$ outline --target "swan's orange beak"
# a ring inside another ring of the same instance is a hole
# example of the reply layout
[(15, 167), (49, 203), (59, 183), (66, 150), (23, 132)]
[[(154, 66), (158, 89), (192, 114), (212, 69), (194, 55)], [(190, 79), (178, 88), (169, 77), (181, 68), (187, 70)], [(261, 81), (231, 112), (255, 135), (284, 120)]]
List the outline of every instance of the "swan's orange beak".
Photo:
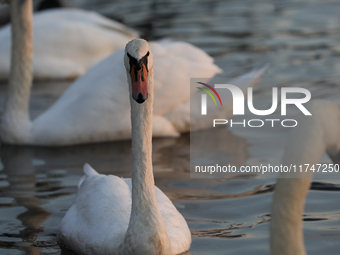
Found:
[(148, 71), (144, 63), (140, 63), (140, 65), (132, 65), (131, 71), (130, 72), (132, 84), (132, 96), (135, 101), (141, 104), (142, 103), (148, 98), (148, 90), (147, 81)]

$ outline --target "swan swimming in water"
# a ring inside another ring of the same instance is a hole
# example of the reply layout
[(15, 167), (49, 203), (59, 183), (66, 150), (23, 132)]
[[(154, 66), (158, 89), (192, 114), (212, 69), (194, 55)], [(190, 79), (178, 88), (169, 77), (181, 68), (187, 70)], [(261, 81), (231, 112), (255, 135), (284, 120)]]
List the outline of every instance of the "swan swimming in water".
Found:
[[(5, 106), (0, 127), (0, 137), (2, 142), (13, 144), (40, 145), (49, 146), (69, 145), (120, 140), (131, 138), (131, 125), (129, 119), (129, 106), (127, 100), (128, 90), (125, 85), (127, 81), (122, 61), (124, 54), (123, 49), (117, 51), (94, 67), (81, 77), (66, 90), (56, 103), (32, 121), (29, 117), (29, 100), (31, 87), (32, 40), (31, 0), (20, 1), (16, 0), (11, 0), (13, 41), (11, 74)], [(213, 59), (201, 50), (187, 43), (181, 42), (162, 41), (151, 43), (155, 65), (155, 95), (153, 123), (153, 137), (177, 137), (181, 133), (189, 131), (191, 123), (198, 130), (206, 127), (195, 121), (195, 116), (200, 116), (200, 112), (192, 112), (190, 117), (190, 77), (204, 77), (209, 78), (222, 71), (213, 63)], [(253, 86), (263, 74), (264, 69), (262, 69), (242, 76), (230, 82), (235, 85), (239, 85), (244, 91), (248, 86)], [(217, 111), (231, 111), (231, 106), (227, 103), (225, 107), (211, 107)], [(191, 99), (200, 100), (197, 96)], [(228, 93), (227, 89), (223, 93)], [(198, 91), (195, 95), (199, 95)]]
[(191, 234), (186, 222), (183, 217), (177, 210), (167, 196), (154, 185), (154, 181), (152, 165), (152, 117), (154, 93), (153, 74), (153, 57), (151, 48), (145, 40), (135, 39), (127, 44), (124, 57), (124, 62), (128, 79), (131, 110), (132, 136), (132, 179), (125, 179), (110, 175), (100, 175), (88, 165), (83, 166), (85, 175), (80, 181), (77, 194), (69, 210), (61, 222), (58, 237), (65, 245), (80, 254), (92, 255), (97, 254), (103, 255), (108, 254), (147, 254), (152, 255), (169, 254), (179, 254), (188, 250), (191, 243)]
[[(129, 40), (139, 37), (138, 33), (122, 24), (104, 17), (94, 12), (77, 9), (53, 9), (36, 13), (33, 18), (34, 55), (33, 60), (33, 76), (35, 80), (48, 79), (74, 79), (83, 74), (92, 66), (115, 51), (125, 46)], [(10, 67), (11, 31), (11, 25), (7, 25), (0, 29), (0, 79), (4, 80), (9, 77)]]
[[(281, 173), (276, 185), (271, 210), (270, 235), (270, 246), (272, 255), (306, 255), (303, 236), (302, 219), (306, 197), (310, 187), (313, 174), (309, 171), (308, 173)], [(303, 116), (299, 121), (299, 125), (293, 129), (284, 154), (282, 165), (290, 165), (317, 164), (325, 151), (335, 163), (339, 163), (337, 159), (340, 149), (340, 111), (336, 105), (330, 101), (316, 100), (310, 102), (308, 108), (313, 116)]]

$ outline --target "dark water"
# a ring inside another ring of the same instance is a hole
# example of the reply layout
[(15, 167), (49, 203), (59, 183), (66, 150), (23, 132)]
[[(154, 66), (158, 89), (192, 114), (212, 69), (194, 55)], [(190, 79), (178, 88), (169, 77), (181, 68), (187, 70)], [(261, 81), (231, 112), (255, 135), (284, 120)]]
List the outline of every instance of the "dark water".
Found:
[[(180, 1), (116, 1), (113, 5), (110, 1), (84, 2), (83, 7), (97, 10), (142, 31), (147, 39), (155, 39), (170, 36), (193, 43), (213, 55), (220, 67), (224, 69), (226, 75), (233, 76), (267, 63), (272, 64), (266, 75), (271, 78), (286, 77), (281, 86), (302, 86), (311, 90), (313, 98), (326, 98), (340, 104), (339, 77), (321, 78), (339, 73), (340, 1), (271, 1), (267, 0), (253, 1), (212, 1), (192, 0), (184, 3)], [(0, 254), (61, 254), (61, 249), (55, 239), (60, 221), (68, 209), (75, 195), (77, 183), (82, 175), (82, 167), (85, 162), (89, 163), (100, 173), (129, 177), (131, 168), (130, 155), (130, 141), (57, 148), (39, 148), (1, 145), (0, 198)], [(253, 254), (258, 255), (269, 254), (268, 241), (268, 231), (270, 204), (275, 178), (259, 175), (246, 175), (217, 179), (190, 179), (189, 168), (189, 134), (176, 139), (155, 139), (153, 145), (153, 158), (156, 185), (169, 197), (188, 222), (193, 238), (190, 254)], [(338, 174), (328, 175), (316, 175), (307, 199), (304, 220), (305, 242), (308, 254), (339, 254), (340, 220), (340, 181)], [(233, 164), (243, 165), (261, 162), (280, 162), (289, 131), (272, 129), (250, 131), (245, 129), (229, 132), (229, 142), (226, 146), (226, 158)], [(30, 113), (35, 117), (53, 102), (69, 83), (34, 84)], [(265, 107), (271, 103), (267, 88), (273, 85), (270, 79), (265, 79), (256, 89), (256, 103)], [(0, 98), (3, 102), (4, 89), (3, 84), (0, 88)], [(329, 158), (325, 155), (321, 162), (330, 163)], [(309, 78), (302, 83), (300, 77)], [(75, 254), (64, 250), (62, 254)]]

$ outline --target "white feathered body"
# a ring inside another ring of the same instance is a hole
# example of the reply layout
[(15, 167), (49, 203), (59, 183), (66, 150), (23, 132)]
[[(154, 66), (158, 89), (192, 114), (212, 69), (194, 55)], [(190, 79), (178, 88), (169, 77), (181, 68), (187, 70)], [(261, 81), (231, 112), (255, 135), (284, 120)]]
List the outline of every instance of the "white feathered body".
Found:
[[(110, 175), (95, 174), (86, 178), (80, 186), (72, 205), (60, 224), (59, 234), (59, 238), (67, 247), (87, 255), (112, 255), (119, 254), (119, 246), (124, 239), (129, 223), (131, 208), (131, 179), (125, 179)], [(170, 239), (172, 252), (176, 254), (189, 249), (191, 241), (191, 236), (190, 231), (185, 220), (169, 199), (162, 191), (155, 187), (156, 191), (158, 205)], [(140, 232), (143, 232), (142, 223), (141, 225)]]
[[(127, 42), (134, 38), (138, 37), (138, 33), (122, 24), (104, 17), (94, 12), (77, 9), (55, 9), (36, 13), (33, 17), (34, 59), (33, 57), (33, 75), (35, 79), (73, 79), (83, 74), (92, 66), (113, 52), (125, 46)], [(0, 30), (0, 79), (8, 79), (10, 67), (11, 31), (11, 26), (8, 25)]]

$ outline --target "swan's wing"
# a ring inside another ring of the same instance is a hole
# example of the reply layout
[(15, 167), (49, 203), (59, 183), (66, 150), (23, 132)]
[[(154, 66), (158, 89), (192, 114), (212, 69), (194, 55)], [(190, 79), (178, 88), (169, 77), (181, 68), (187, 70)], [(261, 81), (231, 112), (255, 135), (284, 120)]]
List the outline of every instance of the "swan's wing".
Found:
[(170, 111), (185, 101), (190, 95), (190, 78), (197, 78), (201, 77), (210, 78), (223, 71), (212, 62), (214, 62), (213, 58), (200, 49), (188, 43), (165, 40), (162, 41), (150, 43), (154, 57), (154, 91), (155, 95), (154, 106), (154, 115), (163, 115)]
[[(203, 118), (199, 118), (201, 115), (200, 108), (195, 109), (190, 109), (190, 104), (190, 100), (196, 100), (200, 102), (201, 98), (199, 93), (194, 93), (190, 98), (167, 114), (165, 116), (174, 126), (178, 132), (189, 132), (191, 126), (191, 130), (196, 130), (208, 128), (211, 126), (211, 123), (203, 122), (199, 121)], [(259, 81), (266, 70), (267, 70), (268, 66), (264, 67), (250, 72), (242, 75), (236, 78), (228, 83), (238, 86), (245, 93), (248, 87), (254, 86)], [(226, 99), (227, 103), (224, 103), (223, 107), (217, 107), (219, 108), (213, 106), (209, 107), (209, 104), (214, 102), (208, 100), (209, 114), (213, 114), (217, 117), (224, 118), (224, 119), (230, 117), (232, 114), (231, 94), (226, 90), (222, 90), (218, 92), (222, 99), (223, 98)], [(192, 111), (190, 114), (190, 110)]]
[(259, 82), (262, 77), (266, 71), (269, 67), (269, 65), (265, 65), (265, 66), (259, 69), (255, 69), (250, 72), (244, 74), (230, 81), (230, 85), (231, 84), (235, 85), (242, 89), (245, 95), (248, 87), (252, 87)]
[(83, 74), (93, 65), (116, 50), (125, 46), (127, 42), (134, 38), (138, 37), (137, 33), (120, 23), (113, 21), (93, 12), (75, 9), (60, 9), (58, 10), (46, 11), (34, 16), (34, 37), (35, 49), (33, 64), (34, 74), (36, 78), (75, 78)]
[(114, 31), (117, 33), (125, 34), (127, 36), (135, 38), (139, 36), (139, 33), (135, 30), (130, 28), (123, 24), (113, 20), (105, 17), (101, 15), (96, 12), (73, 8), (66, 8), (64, 9), (52, 9), (39, 12), (34, 15), (34, 21), (38, 21), (39, 24), (46, 23), (51, 23), (52, 21), (57, 22), (74, 23), (72, 22), (86, 24), (90, 26), (94, 26), (101, 27), (108, 30)]
[(33, 134), (35, 143), (59, 145), (66, 144), (74, 144), (127, 139), (131, 137), (130, 110), (128, 87), (125, 69), (123, 63), (123, 50), (119, 50), (94, 67), (85, 75), (79, 78), (75, 83), (70, 86), (54, 105), (36, 119), (33, 123)]
[(153, 137), (178, 137), (181, 135), (180, 134), (176, 129), (172, 123), (168, 119), (163, 116), (155, 115), (152, 120), (153, 124), (152, 127), (152, 131)]
[(156, 187), (156, 191), (157, 199), (159, 205), (160, 211), (167, 229), (171, 242), (172, 250), (174, 254), (178, 254), (184, 251), (189, 250), (191, 242), (191, 233), (186, 221), (185, 221), (184, 217), (180, 214), (176, 208), (170, 200), (161, 190)]
[(96, 174), (85, 179), (80, 188), (70, 208), (64, 217), (60, 225), (58, 237), (66, 246), (81, 254), (110, 254), (109, 251), (118, 250), (118, 245), (123, 241), (129, 222), (131, 207), (131, 195), (130, 188), (122, 178), (110, 175), (108, 176)]
[[(88, 11), (75, 9), (53, 9), (35, 14), (33, 18), (34, 44), (33, 73), (35, 79), (58, 79), (75, 78), (83, 74), (93, 65), (116, 50), (125, 46), (127, 42), (134, 38), (138, 37), (138, 33), (124, 25), (106, 18), (96, 13)], [(9, 73), (11, 41), (10, 25), (0, 30), (0, 78), (7, 78)]]
[(96, 175), (98, 175), (98, 171), (97, 173), (96, 170), (93, 169), (90, 165), (86, 163), (84, 166), (83, 170), (84, 172), (84, 176), (82, 177), (81, 178), (78, 184), (78, 188), (79, 190), (82, 183), (83, 183), (86, 178)]

